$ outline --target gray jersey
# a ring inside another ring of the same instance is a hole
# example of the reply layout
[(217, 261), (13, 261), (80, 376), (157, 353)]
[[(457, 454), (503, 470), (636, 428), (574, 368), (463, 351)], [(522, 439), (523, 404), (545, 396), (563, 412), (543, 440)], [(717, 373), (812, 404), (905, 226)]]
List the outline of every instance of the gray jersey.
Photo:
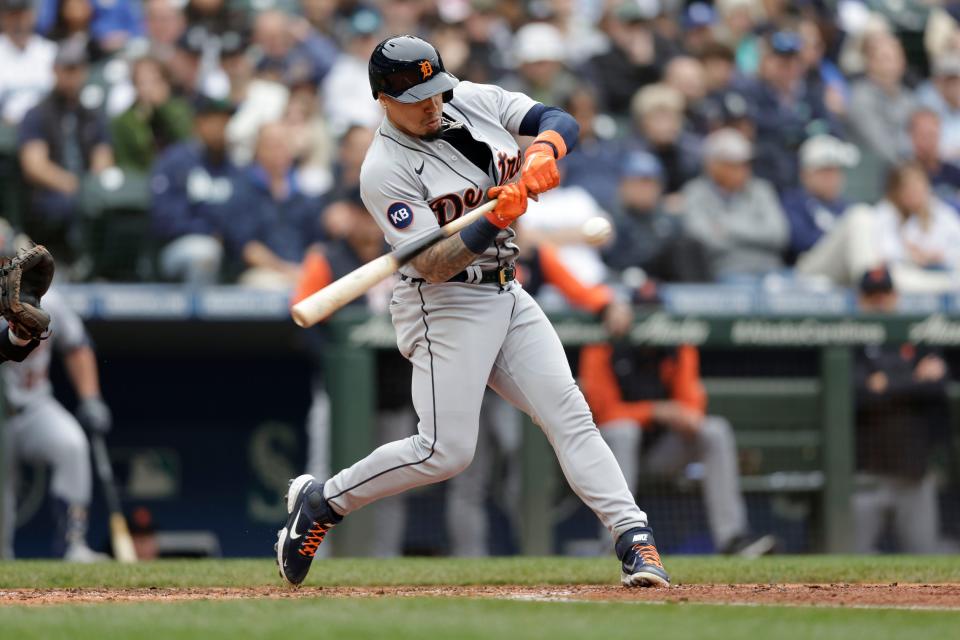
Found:
[(88, 344), (88, 337), (82, 321), (54, 288), (43, 296), (42, 306), (51, 316), (51, 338), (44, 341), (22, 362), (7, 362), (1, 365), (6, 399), (12, 408), (22, 410), (38, 398), (52, 396), (52, 386), (49, 379), (49, 369), (53, 347), (64, 352)]
[[(523, 118), (536, 102), (524, 94), (508, 92), (496, 86), (462, 82), (456, 88), (453, 100), (444, 104), (443, 114), (462, 123), (476, 141), (486, 143), (491, 149), (493, 162), (489, 173), (481, 170), (449, 143), (442, 140), (425, 141), (401, 132), (385, 117), (368, 152), (361, 170), (361, 191), (363, 202), (380, 227), (391, 246), (401, 248), (459, 217), (487, 200), (486, 193), (490, 187), (515, 181), (519, 177), (522, 156), (515, 137)], [(492, 245), (472, 263), (486, 270), (511, 263), (519, 251), (513, 241), (515, 232), (509, 228), (500, 232)], [(421, 276), (409, 263), (400, 272), (412, 277)]]

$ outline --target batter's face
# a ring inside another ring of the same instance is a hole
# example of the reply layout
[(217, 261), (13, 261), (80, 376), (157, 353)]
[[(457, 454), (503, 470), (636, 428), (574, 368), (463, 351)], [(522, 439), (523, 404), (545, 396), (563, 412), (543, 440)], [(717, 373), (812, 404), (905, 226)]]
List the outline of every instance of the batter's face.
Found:
[(429, 139), (439, 135), (443, 102), (441, 93), (418, 102), (412, 103), (402, 103), (381, 93), (379, 100), (389, 120), (399, 129), (408, 135)]

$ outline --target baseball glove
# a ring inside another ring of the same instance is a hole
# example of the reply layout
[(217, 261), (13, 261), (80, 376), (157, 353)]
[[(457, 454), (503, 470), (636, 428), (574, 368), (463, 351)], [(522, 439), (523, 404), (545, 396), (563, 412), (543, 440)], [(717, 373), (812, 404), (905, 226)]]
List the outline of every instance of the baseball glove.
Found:
[(50, 315), (40, 307), (40, 299), (48, 291), (54, 272), (54, 261), (48, 250), (42, 245), (36, 245), (30, 248), (19, 252), (12, 258), (0, 260), (0, 313), (7, 321), (15, 336), (27, 340), (38, 340), (44, 337), (50, 322)]

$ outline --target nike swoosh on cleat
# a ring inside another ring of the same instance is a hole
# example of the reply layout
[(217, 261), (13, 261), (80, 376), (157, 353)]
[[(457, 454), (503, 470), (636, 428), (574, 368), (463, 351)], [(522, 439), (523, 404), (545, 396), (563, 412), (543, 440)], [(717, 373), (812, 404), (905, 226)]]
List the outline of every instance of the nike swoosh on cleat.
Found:
[(415, 173), (418, 175), (422, 174), (425, 164), (425, 161), (422, 161), (421, 166), (420, 165), (419, 169), (415, 169)]
[(297, 516), (294, 520), (293, 525), (291, 529), (288, 534), (291, 540), (295, 540), (302, 536), (297, 531), (297, 524), (300, 516), (302, 512), (302, 505), (301, 508), (298, 512)]

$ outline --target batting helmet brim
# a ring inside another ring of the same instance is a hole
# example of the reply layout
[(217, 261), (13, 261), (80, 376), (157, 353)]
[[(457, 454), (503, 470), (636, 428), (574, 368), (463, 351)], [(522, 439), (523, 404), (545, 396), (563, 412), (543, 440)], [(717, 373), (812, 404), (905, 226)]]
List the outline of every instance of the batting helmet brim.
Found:
[(387, 95), (396, 100), (403, 103), (414, 103), (431, 97), (435, 95), (445, 93), (452, 90), (459, 84), (459, 80), (451, 74), (445, 71), (437, 73), (434, 77), (427, 81), (410, 87), (398, 95), (392, 95), (384, 91)]

